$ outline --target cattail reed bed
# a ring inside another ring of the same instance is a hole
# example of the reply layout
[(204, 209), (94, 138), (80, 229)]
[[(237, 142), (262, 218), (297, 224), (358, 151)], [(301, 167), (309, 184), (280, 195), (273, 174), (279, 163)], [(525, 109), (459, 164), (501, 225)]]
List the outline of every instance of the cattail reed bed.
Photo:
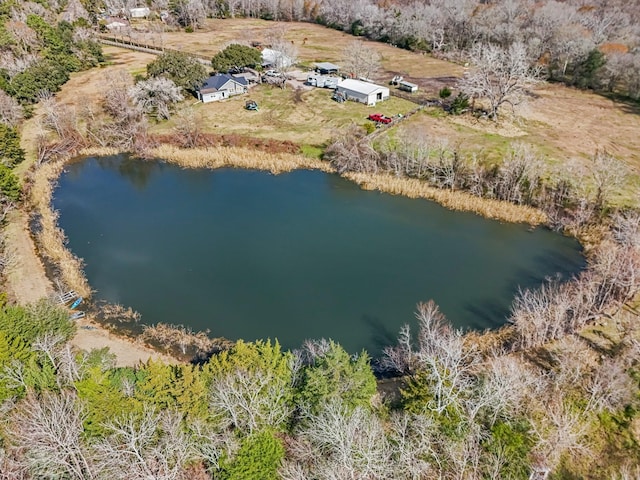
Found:
[(342, 176), (360, 185), (362, 189), (373, 190), (378, 190), (396, 195), (401, 195), (411, 198), (422, 198), (434, 201), (451, 210), (472, 212), (491, 219), (515, 223), (527, 223), (533, 226), (545, 223), (547, 219), (545, 214), (541, 211), (532, 207), (512, 204), (505, 201), (479, 198), (464, 192), (437, 188), (429, 186), (426, 182), (420, 180), (393, 176), (386, 174), (380, 174), (345, 172)]
[(262, 170), (270, 171), (272, 173), (282, 173), (298, 169), (315, 169), (327, 172), (334, 172), (333, 168), (329, 163), (316, 159), (308, 158), (298, 154), (282, 153), (271, 153), (243, 147), (226, 147), (222, 146), (191, 149), (183, 149), (170, 145), (161, 145), (150, 152), (155, 158), (160, 158), (185, 168), (208, 168), (212, 169), (226, 167), (231, 167)]
[(58, 212), (52, 209), (51, 202), (55, 182), (63, 170), (65, 162), (63, 159), (43, 165), (37, 169), (33, 177), (30, 192), (30, 196), (34, 213), (39, 216), (40, 230), (35, 233), (41, 252), (51, 262), (58, 267), (60, 277), (66, 287), (76, 291), (81, 297), (89, 297), (92, 292), (84, 274), (82, 260), (73, 255), (66, 247), (67, 240), (62, 230), (58, 226)]

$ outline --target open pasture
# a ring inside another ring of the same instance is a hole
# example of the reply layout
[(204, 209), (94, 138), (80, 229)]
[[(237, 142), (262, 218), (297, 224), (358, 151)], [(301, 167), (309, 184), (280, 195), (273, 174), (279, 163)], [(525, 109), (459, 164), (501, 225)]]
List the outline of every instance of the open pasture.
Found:
[(131, 37), (134, 41), (168, 47), (202, 55), (213, 56), (229, 44), (238, 42), (248, 44), (255, 42), (268, 44), (272, 38), (282, 37), (296, 46), (299, 62), (311, 66), (315, 62), (326, 61), (341, 64), (344, 57), (344, 50), (356, 39), (364, 41), (381, 55), (381, 70), (374, 80), (389, 82), (394, 75), (402, 75), (408, 80), (423, 86), (430, 86), (433, 94), (437, 93), (437, 88), (454, 82), (465, 71), (462, 66), (405, 50), (386, 44), (355, 37), (344, 32), (328, 28), (317, 24), (298, 22), (276, 22), (257, 19), (209, 19), (203, 28), (193, 33), (178, 31), (158, 33), (142, 32), (132, 32)]

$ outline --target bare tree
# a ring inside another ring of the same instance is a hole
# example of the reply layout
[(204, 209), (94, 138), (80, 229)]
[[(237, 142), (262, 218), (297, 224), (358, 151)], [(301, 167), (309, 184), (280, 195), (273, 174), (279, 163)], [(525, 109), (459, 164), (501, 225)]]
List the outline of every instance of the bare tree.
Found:
[[(551, 339), (558, 338), (568, 331), (568, 325), (576, 318), (572, 313), (572, 308), (575, 304), (576, 297), (569, 285), (560, 283), (557, 279), (548, 282), (534, 290), (527, 289), (519, 291), (514, 300), (510, 320), (514, 324), (519, 337), (518, 346), (526, 349), (542, 345)], [(578, 324), (574, 322), (574, 326), (583, 326), (581, 318)]]
[(59, 394), (46, 392), (39, 398), (33, 393), (29, 394), (13, 412), (9, 429), (9, 437), (12, 443), (20, 452), (19, 462), (29, 471), (38, 477), (58, 478), (63, 477), (81, 480), (96, 478), (96, 470), (93, 459), (82, 440), (83, 425), (86, 415), (84, 410), (77, 400), (74, 393), (64, 390)]
[(88, 125), (88, 134), (94, 139), (100, 139), (100, 143), (133, 151), (139, 154), (144, 154), (151, 142), (147, 133), (148, 127), (146, 118), (141, 108), (132, 103), (129, 93), (133, 80), (130, 74), (124, 70), (119, 70), (105, 77), (106, 86), (103, 96), (102, 108), (109, 117), (108, 121), (103, 121), (97, 116), (94, 122)]
[(175, 3), (174, 9), (179, 23), (183, 26), (189, 26), (195, 29), (199, 27), (202, 22), (206, 19), (207, 13), (203, 0), (180, 0)]
[(378, 169), (379, 153), (372, 147), (371, 142), (366, 136), (361, 128), (353, 124), (347, 131), (333, 142), (325, 151), (326, 158), (332, 163), (339, 173), (351, 171), (373, 173), (377, 173)]
[(132, 414), (115, 420), (106, 426), (111, 433), (107, 439), (94, 446), (99, 459), (100, 474), (105, 478), (125, 478), (133, 480), (174, 480), (185, 479), (187, 465), (196, 458), (196, 451), (193, 439), (183, 428), (181, 415), (177, 412), (165, 411), (158, 413), (147, 408), (141, 416)]
[(271, 43), (271, 47), (275, 52), (275, 68), (280, 71), (285, 72), (289, 71), (296, 64), (298, 57), (298, 49), (292, 42), (287, 40), (284, 38), (279, 38)]
[(425, 478), (435, 478), (436, 472), (442, 468), (437, 450), (437, 441), (436, 437), (437, 427), (429, 417), (402, 412), (395, 412), (390, 419), (388, 437), (391, 448), (391, 460), (394, 477), (399, 480), (415, 480)]
[(39, 96), (39, 101), (43, 114), (41, 122), (44, 130), (54, 132), (63, 143), (75, 146), (77, 148), (84, 144), (84, 136), (80, 130), (79, 119), (74, 108), (60, 103), (55, 97), (48, 92), (42, 92)]
[(170, 118), (172, 105), (185, 99), (181, 93), (181, 88), (175, 85), (173, 81), (164, 77), (160, 76), (141, 81), (137, 83), (129, 90), (129, 94), (133, 100), (134, 104), (141, 108), (145, 113), (152, 114), (159, 120)]
[(355, 40), (348, 45), (343, 51), (344, 71), (348, 72), (357, 78), (363, 78), (370, 79), (374, 77), (380, 68), (381, 56), (375, 48), (367, 45), (364, 41), (359, 40)]
[(174, 117), (174, 133), (177, 140), (180, 145), (185, 148), (193, 148), (200, 145), (203, 136), (202, 125), (203, 119), (201, 114), (196, 112), (192, 107), (180, 109)]
[(475, 68), (465, 74), (458, 84), (458, 89), (473, 99), (486, 99), (489, 104), (491, 118), (497, 119), (500, 107), (508, 103), (513, 108), (524, 101), (527, 90), (537, 83), (539, 68), (531, 67), (525, 45), (521, 43), (514, 43), (509, 48), (505, 49), (493, 44), (478, 44), (470, 51), (470, 56)]
[(245, 370), (238, 370), (213, 380), (210, 396), (210, 405), (213, 415), (217, 416), (223, 426), (236, 428), (242, 431), (251, 433), (263, 427), (277, 427), (283, 424), (289, 417), (291, 413), (291, 407), (288, 400), (291, 394), (289, 381), (270, 372), (259, 370), (249, 372)]
[(370, 480), (390, 478), (389, 463), (390, 450), (380, 421), (371, 413), (359, 407), (352, 410), (336, 401), (326, 405), (318, 415), (309, 416), (303, 429), (300, 433), (301, 437), (311, 443), (315, 454), (309, 478), (316, 478), (323, 480), (349, 479), (354, 480)]
[(416, 342), (412, 340), (408, 325), (402, 328), (400, 348), (394, 349), (386, 349), (385, 353), (389, 361), (398, 366), (405, 372), (421, 372), (428, 381), (433, 398), (423, 407), (439, 414), (450, 408), (459, 409), (463, 408), (461, 400), (474, 386), (473, 370), (479, 359), (474, 348), (465, 344), (462, 331), (453, 329), (447, 322), (434, 301), (418, 304), (416, 316), (419, 324), (419, 329)]
[(17, 101), (5, 93), (4, 90), (0, 90), (0, 122), (1, 122), (13, 127), (17, 126), (23, 118), (23, 108)]
[(497, 198), (514, 203), (520, 204), (524, 203), (529, 204), (533, 200), (536, 190), (540, 184), (543, 171), (543, 162), (532, 150), (524, 145), (517, 145), (514, 149), (501, 165), (499, 170), (498, 177), (496, 182), (495, 191)]
[(589, 425), (582, 412), (573, 407), (568, 406), (560, 395), (554, 399), (549, 399), (545, 406), (545, 414), (536, 418), (532, 418), (531, 426), (536, 443), (531, 453), (539, 460), (538, 468), (551, 471), (556, 468), (564, 455), (569, 454), (574, 457), (589, 454), (589, 445), (587, 436)]
[(601, 209), (609, 203), (613, 195), (615, 195), (626, 182), (628, 177), (629, 169), (626, 164), (616, 159), (603, 150), (597, 150), (587, 167), (588, 171), (588, 176), (594, 188), (593, 197), (593, 202), (597, 208)]
[(612, 218), (612, 234), (617, 243), (623, 246), (640, 250), (640, 212), (636, 211), (628, 211), (626, 212), (617, 212)]

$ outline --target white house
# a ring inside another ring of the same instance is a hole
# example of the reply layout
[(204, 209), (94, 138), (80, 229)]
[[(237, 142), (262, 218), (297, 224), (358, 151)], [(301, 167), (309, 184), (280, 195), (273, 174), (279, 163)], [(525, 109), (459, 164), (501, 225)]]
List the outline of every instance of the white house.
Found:
[(360, 102), (371, 106), (376, 105), (377, 101), (382, 101), (388, 99), (390, 94), (388, 88), (371, 83), (353, 79), (346, 79), (337, 84), (336, 91), (346, 99)]
[(149, 16), (150, 14), (150, 9), (147, 7), (141, 7), (137, 8), (133, 8), (129, 9), (130, 17), (133, 18), (145, 18)]
[(280, 51), (267, 48), (264, 48), (261, 53), (262, 53), (262, 67), (272, 67), (276, 69), (282, 69), (290, 67), (294, 63), (292, 58), (291, 58), (284, 53)]
[(105, 26), (108, 30), (113, 31), (119, 31), (129, 27), (129, 23), (127, 20), (119, 18), (109, 18), (105, 20)]
[(246, 93), (248, 89), (248, 83), (245, 77), (236, 77), (226, 74), (219, 74), (209, 77), (196, 91), (198, 99), (205, 103), (222, 100), (235, 95)]

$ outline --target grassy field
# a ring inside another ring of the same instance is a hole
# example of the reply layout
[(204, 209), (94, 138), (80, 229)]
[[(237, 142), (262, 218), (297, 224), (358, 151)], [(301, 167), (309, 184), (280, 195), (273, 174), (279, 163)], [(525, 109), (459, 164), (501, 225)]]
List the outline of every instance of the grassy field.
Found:
[(596, 150), (603, 149), (630, 165), (635, 171), (640, 172), (640, 112), (595, 94), (576, 90), (558, 85), (546, 85), (535, 91), (535, 97), (518, 109), (516, 118), (503, 118), (498, 123), (485, 119), (478, 119), (468, 116), (449, 116), (436, 109), (428, 109), (412, 117), (398, 127), (400, 131), (421, 132), (435, 138), (446, 139), (448, 143), (460, 145), (463, 150), (476, 152), (491, 160), (498, 160), (514, 143), (523, 143), (531, 145), (551, 164), (573, 160), (581, 162), (593, 155)]
[[(304, 90), (298, 97), (292, 88), (282, 89), (268, 85), (256, 85), (247, 96), (235, 96), (224, 102), (198, 103), (194, 107), (206, 132), (230, 133), (281, 140), (288, 140), (302, 145), (320, 147), (342, 130), (352, 124), (363, 125), (371, 122), (367, 120), (367, 116), (374, 111), (390, 116), (400, 113), (405, 114), (416, 107), (414, 103), (398, 98), (392, 98), (388, 101), (379, 103), (374, 109), (355, 102), (337, 103), (331, 99), (331, 91), (327, 89)], [(152, 131), (156, 133), (166, 133), (171, 130), (172, 121), (154, 126)], [(259, 104), (259, 111), (249, 111), (244, 109), (245, 101), (250, 98)]]
[[(585, 162), (597, 149), (603, 149), (630, 165), (636, 173), (640, 172), (640, 111), (637, 106), (615, 102), (602, 96), (557, 85), (543, 83), (532, 94), (527, 104), (518, 108), (515, 116), (505, 115), (498, 123), (469, 116), (452, 117), (437, 109), (427, 109), (388, 131), (393, 135), (400, 135), (404, 132), (418, 133), (458, 146), (464, 151), (473, 152), (490, 161), (498, 161), (517, 143), (529, 144), (552, 165), (569, 161)], [(329, 90), (319, 89), (305, 91), (298, 99), (291, 88), (284, 90), (264, 85), (253, 88), (248, 96), (235, 97), (227, 101), (195, 105), (206, 131), (220, 133), (233, 133), (280, 140), (290, 140), (300, 144), (307, 155), (318, 155), (321, 147), (338, 131), (353, 123), (364, 125), (368, 114), (376, 111), (391, 116), (411, 110), (415, 106), (410, 102), (396, 98), (380, 103), (374, 109), (355, 103), (338, 104), (330, 99)], [(276, 32), (281, 33), (298, 48), (300, 60), (308, 65), (315, 61), (330, 61), (341, 64), (344, 49), (355, 38), (344, 33), (313, 24), (303, 23), (282, 23), (251, 19), (208, 20), (205, 28), (189, 35), (183, 32), (163, 33), (164, 45), (211, 56), (232, 41), (265, 41)], [(367, 42), (381, 53), (383, 70), (379, 79), (388, 79), (392, 74), (399, 73), (430, 90), (427, 95), (435, 96), (439, 85), (453, 83), (465, 71), (461, 66), (375, 42)], [(107, 71), (123, 68), (132, 73), (144, 72), (145, 66), (154, 56), (110, 47), (104, 47), (110, 64), (106, 67), (76, 74), (58, 95), (63, 102), (76, 105), (80, 108), (97, 103)], [(244, 110), (244, 103), (250, 97), (261, 106), (258, 112)], [(172, 125), (168, 122), (152, 126), (154, 131), (160, 133), (169, 131)], [(140, 33), (138, 40), (152, 43), (151, 34)], [(195, 103), (195, 99), (190, 98), (184, 103)]]
[[(132, 38), (141, 42), (159, 44), (161, 40), (165, 46), (203, 55), (213, 56), (229, 44), (236, 42), (250, 43), (255, 42), (267, 43), (275, 36), (282, 36), (296, 47), (300, 63), (310, 66), (315, 62), (327, 61), (340, 64), (343, 59), (343, 52), (356, 38), (343, 32), (327, 28), (316, 24), (296, 22), (275, 22), (257, 19), (211, 19), (206, 21), (204, 28), (192, 33), (181, 31), (158, 33), (133, 32)], [(426, 87), (433, 84), (434, 94), (440, 84), (454, 84), (455, 78), (462, 75), (464, 70), (461, 66), (427, 56), (417, 54), (385, 44), (361, 39), (381, 55), (382, 71), (376, 76), (376, 80), (388, 81), (397, 74)], [(428, 78), (432, 82), (423, 82)]]

